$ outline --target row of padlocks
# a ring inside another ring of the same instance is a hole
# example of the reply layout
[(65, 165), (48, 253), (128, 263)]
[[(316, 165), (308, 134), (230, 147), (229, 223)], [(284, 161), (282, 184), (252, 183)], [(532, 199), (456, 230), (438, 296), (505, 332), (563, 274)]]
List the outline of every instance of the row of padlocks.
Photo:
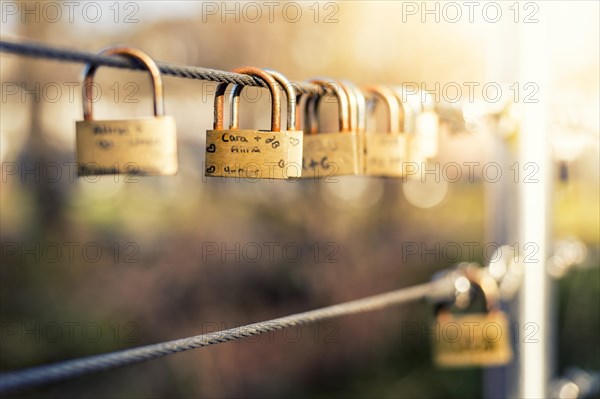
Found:
[[(358, 175), (400, 177), (404, 175), (404, 165), (410, 162), (423, 162), (437, 154), (438, 117), (433, 110), (432, 103), (418, 103), (420, 110), (402, 101), (403, 93), (393, 87), (369, 86), (360, 89), (349, 82), (321, 78), (308, 81), (321, 89), (310, 95), (297, 95), (292, 84), (279, 72), (244, 66), (233, 71), (260, 79), (266, 84), (271, 96), (271, 130), (239, 129), (239, 97), (243, 86), (234, 84), (228, 101), (230, 121), (228, 129), (224, 127), (225, 96), (229, 83), (220, 83), (215, 92), (213, 129), (206, 132), (206, 176), (282, 179), (342, 175)], [(77, 122), (77, 154), (80, 174), (137, 173), (152, 175), (171, 175), (178, 171), (175, 121), (163, 113), (161, 73), (152, 59), (139, 50), (115, 48), (104, 51), (107, 55), (122, 54), (135, 58), (144, 64), (151, 74), (155, 97), (154, 118), (131, 120), (94, 121), (91, 101), (84, 101), (84, 121)], [(455, 274), (456, 298), (437, 307), (434, 325), (429, 330), (433, 338), (434, 359), (437, 365), (448, 367), (506, 365), (512, 358), (508, 318), (500, 309), (497, 282), (481, 269), (465, 263)], [(326, 93), (333, 93), (337, 100), (340, 126), (337, 132), (322, 132), (319, 128), (318, 107)], [(387, 108), (388, 132), (367, 132), (368, 118), (374, 118), (374, 107), (378, 102)], [(84, 91), (91, 90), (96, 66), (90, 64), (85, 71)], [(280, 86), (287, 98), (287, 125), (282, 128)], [(471, 312), (477, 302), (482, 309)], [(84, 98), (92, 98), (91, 92), (86, 92)]]
[[(215, 95), (214, 128), (206, 133), (205, 176), (278, 179), (321, 177), (336, 175), (360, 175), (394, 177), (404, 177), (408, 163), (418, 165), (437, 154), (439, 121), (426, 92), (422, 94), (425, 100), (409, 104), (401, 87), (369, 86), (360, 89), (350, 82), (323, 78), (310, 80), (317, 90), (311, 95), (297, 94), (292, 84), (279, 72), (244, 66), (233, 71), (263, 80), (271, 95), (271, 126), (269, 131), (239, 128), (238, 102), (243, 86), (234, 84), (230, 92), (229, 104), (230, 123), (228, 129), (224, 128), (225, 93), (230, 83), (219, 83)], [(102, 55), (123, 55), (135, 59), (146, 67), (151, 75), (154, 92), (154, 117), (134, 120), (94, 120), (91, 101), (94, 75), (98, 65), (88, 65), (84, 72), (84, 120), (76, 123), (76, 138), (78, 170), (80, 175), (131, 173), (146, 175), (174, 175), (178, 169), (176, 127), (173, 117), (164, 115), (162, 84), (160, 70), (151, 58), (142, 51), (129, 48), (109, 48)], [(319, 126), (319, 105), (326, 94), (333, 94), (338, 101), (339, 127), (338, 132), (322, 132)], [(388, 132), (367, 132), (368, 120), (375, 120), (375, 104), (384, 104), (388, 112)], [(281, 99), (280, 88), (285, 92), (287, 100), (287, 122), (284, 128), (281, 122)]]

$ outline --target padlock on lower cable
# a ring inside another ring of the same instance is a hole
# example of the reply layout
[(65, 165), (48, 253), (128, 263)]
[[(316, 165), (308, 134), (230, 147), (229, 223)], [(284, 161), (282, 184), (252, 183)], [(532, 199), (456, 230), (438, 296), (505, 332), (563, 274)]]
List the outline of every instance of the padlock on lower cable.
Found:
[(228, 83), (222, 83), (218, 85), (215, 95), (215, 118), (213, 130), (207, 131), (206, 140), (205, 176), (262, 179), (286, 179), (300, 177), (301, 171), (303, 136), (302, 131), (294, 131), (295, 125), (294, 115), (296, 96), (292, 86), (282, 75), (275, 73), (286, 91), (288, 100), (288, 131), (281, 131), (280, 122), (281, 101), (276, 79), (269, 73), (260, 69), (251, 67), (244, 67), (233, 71), (237, 73), (245, 74), (259, 78), (265, 82), (271, 94), (271, 131), (266, 131), (251, 129), (239, 129), (238, 102), (242, 87), (236, 84), (231, 92), (230, 105), (230, 129), (223, 129), (224, 96)]
[[(408, 147), (407, 134), (401, 126), (401, 115), (404, 115), (404, 110), (401, 114), (401, 102), (396, 96), (392, 90), (383, 86), (369, 86), (362, 89), (375, 100), (374, 107), (377, 102), (382, 102), (387, 106), (389, 119), (388, 122), (389, 131), (385, 133), (380, 132), (366, 133), (364, 137), (365, 147), (364, 175), (372, 176), (397, 177), (403, 176), (405, 163), (408, 155)], [(375, 116), (374, 112), (369, 114)]]
[(78, 175), (119, 174), (123, 173), (145, 175), (175, 175), (178, 169), (176, 127), (173, 117), (163, 115), (163, 92), (160, 71), (154, 61), (142, 51), (131, 48), (110, 48), (100, 53), (104, 55), (123, 55), (137, 60), (147, 68), (151, 75), (154, 94), (154, 117), (125, 120), (93, 120), (92, 100), (93, 78), (98, 67), (94, 64), (88, 65), (84, 71), (84, 88), (83, 92), (84, 120), (76, 122), (76, 140)]
[[(512, 352), (510, 340), (511, 335), (507, 315), (499, 309), (499, 294), (497, 282), (488, 274), (483, 274), (481, 269), (470, 266), (465, 268), (466, 274), (457, 278), (455, 282), (457, 295), (454, 304), (444, 304), (438, 307), (435, 323), (432, 330), (435, 364), (442, 367), (459, 367), (496, 366), (508, 364), (512, 358)], [(483, 309), (469, 314), (468, 308), (477, 304)]]
[(309, 133), (304, 136), (302, 171), (302, 178), (312, 178), (331, 177), (339, 175), (356, 175), (359, 171), (357, 131), (352, 131), (349, 118), (349, 99), (339, 83), (322, 79), (315, 79), (310, 82), (316, 84), (322, 88), (331, 90), (337, 98), (339, 111), (339, 132), (319, 132), (318, 124), (317, 109), (322, 96), (310, 96), (305, 102), (305, 107), (308, 114), (309, 129), (303, 129)]

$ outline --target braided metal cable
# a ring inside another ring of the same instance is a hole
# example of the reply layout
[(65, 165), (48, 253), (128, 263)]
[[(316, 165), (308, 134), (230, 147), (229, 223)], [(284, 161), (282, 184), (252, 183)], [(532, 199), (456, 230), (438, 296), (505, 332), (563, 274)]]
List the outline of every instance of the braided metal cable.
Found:
[(390, 306), (426, 298), (439, 297), (450, 297), (453, 293), (451, 283), (448, 278), (364, 298), (327, 307), (217, 332), (205, 334), (144, 346), (84, 358), (65, 361), (12, 372), (0, 373), (0, 393), (19, 390), (69, 379), (86, 374), (118, 367), (161, 357), (179, 352), (245, 338), (288, 327), (303, 325), (337, 317), (382, 309)]
[[(144, 66), (130, 58), (119, 56), (105, 56), (78, 50), (59, 48), (31, 42), (22, 43), (0, 40), (0, 52), (40, 58), (52, 59), (60, 61), (93, 64), (111, 67), (138, 70), (145, 70)], [(162, 62), (156, 62), (162, 74), (181, 78), (196, 79), (217, 82), (232, 83), (249, 86), (267, 87), (261, 79), (256, 79), (247, 75), (200, 67), (179, 65)], [(296, 90), (303, 93), (317, 93), (317, 86), (306, 83), (290, 82)]]

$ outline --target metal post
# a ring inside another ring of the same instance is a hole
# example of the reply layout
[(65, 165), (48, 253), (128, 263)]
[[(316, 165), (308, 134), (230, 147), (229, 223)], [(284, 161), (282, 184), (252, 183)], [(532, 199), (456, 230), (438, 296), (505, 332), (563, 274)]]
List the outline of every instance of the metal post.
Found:
[[(547, 102), (543, 95), (548, 92), (546, 73), (548, 62), (544, 27), (538, 24), (492, 29), (489, 37), (486, 75), (490, 81), (516, 82), (520, 87), (526, 82), (533, 82), (540, 87), (539, 103), (523, 103), (521, 98), (515, 99), (521, 111), (520, 128), (516, 158), (503, 138), (499, 137), (492, 138), (492, 151), (488, 159), (501, 165), (503, 173), (515, 178), (516, 184), (503, 179), (500, 184), (486, 184), (487, 227), (486, 238), (498, 244), (516, 245), (520, 262), (524, 262), (524, 279), (517, 297), (507, 307), (511, 316), (515, 341), (513, 362), (510, 366), (485, 370), (484, 396), (490, 398), (516, 397), (521, 398), (546, 398), (552, 371), (553, 356), (551, 311), (550, 280), (546, 272), (546, 262), (550, 249), (548, 245), (551, 178), (551, 165), (549, 161), (549, 144), (547, 136)], [(525, 175), (535, 169), (535, 176)]]
[[(551, 374), (553, 358), (551, 340), (552, 326), (550, 314), (551, 309), (550, 280), (546, 270), (546, 261), (549, 255), (549, 216), (551, 209), (550, 192), (552, 175), (549, 154), (547, 98), (543, 94), (549, 92), (547, 73), (549, 60), (545, 46), (547, 35), (542, 25), (521, 25), (520, 46), (520, 82), (534, 82), (540, 87), (538, 103), (520, 103), (521, 111), (521, 127), (519, 137), (519, 168), (521, 172), (518, 177), (518, 245), (521, 252), (520, 260), (524, 265), (524, 277), (518, 298), (519, 304), (519, 328), (521, 332), (518, 343), (518, 351), (515, 364), (517, 368), (517, 380), (511, 395), (521, 398), (546, 398)], [(524, 168), (536, 171), (532, 179), (525, 179)]]

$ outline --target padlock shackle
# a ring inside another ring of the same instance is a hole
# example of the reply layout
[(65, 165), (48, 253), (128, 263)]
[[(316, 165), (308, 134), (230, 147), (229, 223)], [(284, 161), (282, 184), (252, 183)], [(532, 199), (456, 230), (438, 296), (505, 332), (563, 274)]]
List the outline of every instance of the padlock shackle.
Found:
[[(318, 85), (321, 89), (321, 90), (328, 89), (335, 95), (338, 101), (339, 131), (344, 133), (352, 131), (351, 130), (349, 119), (349, 98), (341, 86), (337, 81), (329, 79), (320, 78), (318, 79), (312, 79), (308, 82)], [(322, 93), (315, 99), (314, 108), (315, 115), (318, 115), (318, 108), (320, 101), (323, 97)], [(312, 133), (312, 126), (311, 128), (311, 135)], [(308, 107), (310, 104), (307, 104)]]
[[(277, 132), (281, 131), (281, 97), (276, 80), (272, 75), (261, 69), (247, 66), (236, 69), (232, 72), (236, 73), (245, 74), (261, 80), (267, 85), (271, 95), (271, 132)], [(230, 98), (230, 107), (231, 111), (230, 116), (230, 129), (234, 130), (239, 128), (239, 96), (244, 86), (235, 85), (232, 90)]]
[[(164, 107), (163, 88), (160, 70), (152, 58), (144, 52), (138, 49), (127, 47), (114, 47), (103, 50), (98, 54), (107, 56), (118, 55), (122, 55), (135, 60), (142, 64), (150, 72), (154, 99), (154, 116), (164, 116)], [(98, 64), (87, 64), (84, 69), (83, 74), (83, 108), (84, 120), (93, 120), (93, 102), (92, 104), (93, 93), (92, 93), (95, 74), (99, 66)]]
[(296, 130), (296, 106), (297, 96), (296, 91), (291, 82), (282, 74), (274, 70), (269, 69), (265, 69), (265, 72), (271, 74), (276, 81), (286, 94), (287, 104), (287, 131)]
[(390, 88), (393, 91), (397, 98), (402, 110), (402, 114), (401, 121), (402, 130), (407, 133), (414, 133), (416, 121), (415, 122), (417, 112), (409, 102), (408, 95), (405, 91), (405, 88), (401, 86), (395, 86)]
[(366, 110), (366, 103), (364, 95), (360, 89), (350, 81), (344, 80), (338, 80), (338, 84), (342, 87), (349, 99), (349, 109), (350, 129), (359, 133), (363, 133), (366, 129), (366, 120), (365, 116)]
[(214, 99), (214, 115), (213, 130), (223, 130), (224, 128), (223, 124), (224, 116), (224, 95), (226, 90), (230, 83), (219, 83), (216, 88)]
[(468, 270), (466, 274), (472, 285), (473, 286), (479, 289), (484, 298), (488, 312), (500, 309), (500, 293), (498, 283), (487, 271), (488, 270), (479, 268), (474, 270), (472, 273)]
[(243, 87), (242, 85), (234, 84), (230, 92), (229, 98), (230, 112), (230, 117), (229, 128), (232, 130), (239, 130), (239, 101), (240, 101), (239, 97), (242, 91)]
[(305, 125), (303, 129), (305, 133), (314, 134), (318, 134), (318, 121), (317, 110), (319, 105), (320, 97), (322, 96), (315, 94), (306, 94), (303, 102), (304, 108), (303, 117), (304, 115), (304, 125)]
[(400, 125), (401, 114), (403, 114), (401, 110), (401, 102), (391, 89), (384, 86), (375, 85), (373, 86), (367, 86), (363, 88), (364, 91), (372, 96), (376, 101), (379, 100), (384, 102), (388, 110), (389, 122), (389, 130), (390, 134), (397, 134), (402, 132)]
[[(457, 270), (447, 273), (437, 278), (449, 278), (449, 285), (456, 288), (452, 300), (440, 302), (436, 305), (435, 312), (437, 314), (443, 311), (449, 311), (452, 306), (456, 305), (459, 297), (468, 294), (468, 301), (469, 305), (458, 305), (461, 307), (471, 306), (473, 299), (478, 297), (482, 300), (487, 313), (500, 310), (500, 293), (498, 283), (494, 277), (489, 273), (489, 269), (480, 267), (476, 264), (463, 262), (457, 266)], [(467, 288), (463, 286), (465, 278), (468, 282)], [(458, 284), (460, 280), (464, 280), (460, 284), (461, 286), (460, 291)]]
[(318, 134), (318, 120), (316, 111), (320, 94), (306, 93), (298, 93), (296, 99), (296, 130), (301, 130), (306, 134)]
[(301, 117), (297, 116), (300, 115), (304, 116), (302, 109), (303, 109), (301, 103), (303, 95), (304, 94), (300, 92), (296, 92), (295, 111), (296, 118), (294, 131), (295, 130), (299, 131), (302, 130), (302, 122)]

